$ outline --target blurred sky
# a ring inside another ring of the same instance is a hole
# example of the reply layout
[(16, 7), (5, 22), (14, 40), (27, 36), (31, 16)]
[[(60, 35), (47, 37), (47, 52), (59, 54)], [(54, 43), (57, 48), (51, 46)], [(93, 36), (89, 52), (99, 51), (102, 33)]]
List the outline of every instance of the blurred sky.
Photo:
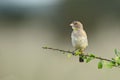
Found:
[(67, 54), (62, 54), (58, 52), (49, 50), (44, 50), (40, 47), (47, 46), (67, 50), (75, 50), (72, 46), (70, 37), (72, 29), (69, 25), (73, 20), (78, 20), (82, 22), (86, 31), (88, 35), (89, 45), (85, 52), (94, 53), (95, 55), (107, 58), (111, 58), (115, 56), (113, 51), (115, 48), (120, 49), (120, 36), (119, 38), (120, 30), (120, 1), (118, 0), (62, 0), (0, 0), (0, 66), (0, 80), (78, 80), (82, 79), (86, 80), (90, 79), (95, 80), (97, 79), (102, 80), (108, 80), (119, 79), (119, 70), (116, 68), (111, 69), (107, 69), (97, 70), (97, 60), (93, 61), (88, 64), (83, 63), (79, 63), (78, 57), (67, 58)]

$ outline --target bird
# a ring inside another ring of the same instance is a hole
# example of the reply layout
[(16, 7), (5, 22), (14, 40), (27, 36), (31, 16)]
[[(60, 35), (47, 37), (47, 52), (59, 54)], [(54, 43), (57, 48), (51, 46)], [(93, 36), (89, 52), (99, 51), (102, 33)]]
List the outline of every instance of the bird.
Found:
[[(84, 51), (88, 45), (88, 42), (87, 35), (83, 27), (83, 24), (79, 21), (74, 21), (69, 25), (71, 26), (73, 30), (71, 34), (71, 39), (72, 45), (75, 49), (75, 51), (78, 50), (80, 51), (79, 58), (79, 62), (84, 62), (83, 56), (84, 52)], [(75, 52), (74, 53), (75, 55)]]

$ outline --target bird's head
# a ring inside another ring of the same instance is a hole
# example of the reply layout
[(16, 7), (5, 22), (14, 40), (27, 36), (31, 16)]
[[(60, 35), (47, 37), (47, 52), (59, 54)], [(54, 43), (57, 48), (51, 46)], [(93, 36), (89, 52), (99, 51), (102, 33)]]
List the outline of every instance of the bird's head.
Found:
[(83, 26), (81, 22), (77, 21), (73, 21), (70, 25), (74, 31), (75, 30), (83, 29)]

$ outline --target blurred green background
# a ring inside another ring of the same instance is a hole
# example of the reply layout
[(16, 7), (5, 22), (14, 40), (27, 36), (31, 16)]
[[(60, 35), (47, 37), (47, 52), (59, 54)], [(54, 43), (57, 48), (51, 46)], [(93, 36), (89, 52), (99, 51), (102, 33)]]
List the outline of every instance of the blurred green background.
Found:
[(98, 56), (107, 58), (111, 58), (115, 56), (113, 51), (115, 48), (120, 49), (120, 12), (120, 0), (1, 0), (0, 3), (0, 80), (119, 80), (119, 76), (120, 72), (118, 68), (97, 70), (97, 59), (87, 64), (85, 63), (79, 63), (78, 57), (67, 58), (67, 54), (62, 54), (58, 52), (49, 50), (45, 50), (40, 47), (44, 46), (48, 46), (61, 49), (68, 50), (74, 50), (73, 46), (72, 48), (70, 37), (72, 29), (68, 25), (74, 20), (80, 20), (83, 24), (86, 31), (88, 35), (89, 42), (89, 46), (86, 50), (86, 52), (93, 53)]

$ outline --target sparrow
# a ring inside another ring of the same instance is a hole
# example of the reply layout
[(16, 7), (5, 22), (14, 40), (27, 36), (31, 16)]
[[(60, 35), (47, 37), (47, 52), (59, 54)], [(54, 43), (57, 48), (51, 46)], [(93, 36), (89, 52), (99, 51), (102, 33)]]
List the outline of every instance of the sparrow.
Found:
[(76, 49), (74, 50), (79, 50), (81, 54), (79, 54), (79, 60), (80, 62), (84, 62), (83, 55), (84, 51), (88, 45), (88, 41), (86, 32), (85, 31), (81, 22), (79, 21), (74, 21), (69, 25), (71, 26), (73, 30), (71, 34), (71, 36), (72, 46)]

